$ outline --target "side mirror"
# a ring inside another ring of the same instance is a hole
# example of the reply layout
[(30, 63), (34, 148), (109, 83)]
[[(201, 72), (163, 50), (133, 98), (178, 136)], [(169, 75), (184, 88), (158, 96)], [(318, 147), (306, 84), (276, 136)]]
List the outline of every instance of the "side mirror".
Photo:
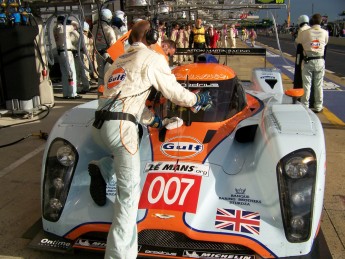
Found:
[(292, 97), (293, 101), (293, 104), (296, 104), (297, 100), (303, 96), (304, 94), (304, 89), (300, 88), (295, 88), (297, 89), (289, 89), (285, 91), (285, 94), (288, 96)]

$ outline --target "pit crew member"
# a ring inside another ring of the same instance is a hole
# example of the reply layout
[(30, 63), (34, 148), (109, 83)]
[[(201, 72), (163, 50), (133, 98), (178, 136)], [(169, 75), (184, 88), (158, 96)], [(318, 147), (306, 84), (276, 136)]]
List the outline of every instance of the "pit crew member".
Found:
[(310, 22), (311, 28), (304, 31), (300, 33), (300, 36), (296, 42), (298, 44), (302, 44), (304, 51), (304, 57), (302, 71), (302, 77), (304, 92), (304, 94), (301, 99), (302, 104), (309, 108), (309, 101), (312, 83), (314, 87), (314, 112), (318, 113), (322, 111), (323, 107), (323, 82), (325, 70), (325, 62), (324, 58), (325, 48), (328, 42), (329, 38), (328, 32), (321, 28), (322, 15), (318, 14), (314, 14), (311, 18)]
[(113, 154), (113, 158), (107, 157), (89, 163), (89, 173), (91, 177), (90, 194), (97, 205), (102, 206), (106, 204), (106, 183), (116, 174), (116, 184), (117, 194), (115, 200), (113, 221), (108, 234), (105, 258), (128, 259), (136, 259), (138, 251), (136, 219), (140, 194), (140, 157), (138, 148), (138, 133), (137, 120), (153, 128), (159, 128), (176, 120), (173, 119), (162, 119), (155, 115), (145, 106), (145, 102), (150, 92), (152, 86), (164, 96), (176, 104), (187, 107), (202, 106), (206, 110), (211, 106), (211, 97), (207, 91), (194, 94), (180, 85), (171, 71), (163, 55), (153, 51), (148, 47), (158, 41), (158, 31), (153, 29), (149, 21), (144, 20), (134, 24), (129, 39), (131, 45), (127, 52), (115, 60), (105, 75), (105, 89), (103, 95), (99, 100), (99, 107), (96, 113), (93, 134), (95, 141)]
[(93, 28), (92, 34), (94, 38), (94, 42), (97, 52), (96, 59), (98, 68), (98, 86), (104, 85), (104, 76), (105, 72), (109, 66), (110, 57), (106, 50), (112, 45), (116, 42), (116, 37), (114, 29), (111, 27), (111, 23), (113, 15), (109, 9), (101, 9), (101, 16), (100, 20)]

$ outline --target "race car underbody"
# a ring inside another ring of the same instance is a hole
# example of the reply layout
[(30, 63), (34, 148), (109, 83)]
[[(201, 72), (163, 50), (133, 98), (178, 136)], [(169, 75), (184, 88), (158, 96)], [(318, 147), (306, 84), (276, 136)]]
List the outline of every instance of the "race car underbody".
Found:
[[(180, 83), (192, 91), (210, 91), (213, 102), (212, 110), (194, 113), (189, 109), (177, 106), (157, 94), (151, 106), (161, 117), (177, 116), (185, 121), (181, 127), (174, 129), (155, 129), (140, 125), (141, 186), (142, 191), (137, 218), (139, 241), (139, 257), (174, 258), (300, 258), (311, 254), (319, 232), (324, 194), (326, 153), (322, 126), (317, 116), (293, 97), (284, 94), (280, 71), (273, 68), (259, 68), (253, 70), (251, 83), (246, 84), (240, 81), (233, 70), (227, 66), (213, 63), (196, 63), (177, 67), (173, 71)], [(116, 192), (116, 178), (107, 184), (107, 204), (101, 208), (93, 202), (89, 192), (90, 179), (87, 168), (89, 162), (110, 155), (91, 139), (91, 130), (98, 101), (95, 100), (75, 107), (64, 114), (57, 122), (50, 134), (44, 156), (42, 168), (42, 220), (44, 233), (56, 240), (42, 237), (36, 247), (53, 247), (61, 249), (87, 249), (103, 251), (106, 244), (106, 235), (111, 223)]]

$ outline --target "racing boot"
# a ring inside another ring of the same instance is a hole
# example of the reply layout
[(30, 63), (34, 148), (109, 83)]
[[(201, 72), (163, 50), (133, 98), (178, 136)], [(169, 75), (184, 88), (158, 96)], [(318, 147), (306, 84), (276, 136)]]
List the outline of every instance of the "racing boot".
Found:
[(99, 167), (96, 161), (91, 161), (88, 166), (89, 176), (90, 174), (91, 179), (90, 188), (90, 192), (91, 196), (95, 203), (99, 206), (104, 206), (106, 203), (106, 183), (102, 175)]

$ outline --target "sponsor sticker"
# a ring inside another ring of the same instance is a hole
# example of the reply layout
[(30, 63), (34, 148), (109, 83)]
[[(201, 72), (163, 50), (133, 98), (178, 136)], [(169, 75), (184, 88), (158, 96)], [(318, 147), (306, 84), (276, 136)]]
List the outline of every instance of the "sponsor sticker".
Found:
[(126, 73), (124, 69), (120, 67), (114, 70), (113, 71), (111, 75), (108, 80), (107, 84), (107, 88), (110, 89), (114, 88), (119, 85), (122, 81), (124, 81), (126, 77)]
[(116, 196), (116, 181), (114, 176), (113, 176), (110, 182), (107, 183), (106, 190), (106, 195), (109, 196)]
[(51, 248), (68, 249), (70, 248), (72, 244), (68, 241), (64, 241), (57, 238), (58, 239), (50, 238), (42, 238), (38, 244), (38, 246), (48, 247)]
[(183, 174), (157, 173), (149, 173), (146, 178), (139, 204), (139, 209), (159, 209), (180, 211), (185, 212), (196, 213), (197, 206), (202, 177), (197, 175)]
[(204, 176), (209, 176), (209, 165), (185, 162), (174, 162), (176, 163), (168, 162), (158, 162), (156, 161), (151, 163), (147, 163), (145, 167), (145, 173), (155, 172), (168, 173), (183, 173), (194, 174)]
[(190, 158), (195, 156), (202, 152), (204, 148), (204, 146), (198, 139), (188, 136), (178, 136), (168, 140), (161, 145), (161, 149), (162, 153), (166, 155), (167, 157), (183, 159)]
[(161, 251), (153, 250), (149, 250), (147, 249), (143, 252), (146, 254), (164, 255), (165, 256), (177, 256), (177, 253), (173, 252)]
[(260, 231), (260, 214), (257, 212), (253, 212), (241, 210), (218, 208), (216, 214), (215, 227), (219, 229), (242, 233), (249, 234), (254, 234), (259, 235)]
[(246, 188), (235, 188), (235, 193), (230, 194), (230, 196), (221, 196), (220, 195), (219, 200), (224, 200), (229, 202), (230, 204), (239, 205), (251, 206), (253, 204), (261, 204), (262, 202), (261, 200), (250, 197), (247, 193), (246, 195)]
[(321, 44), (320, 44), (319, 40), (315, 39), (316, 40), (312, 40), (311, 44), (311, 48), (315, 49), (319, 49)]
[[(219, 84), (217, 83), (190, 83), (189, 82), (188, 87), (197, 88), (205, 88), (203, 87), (212, 88), (218, 88), (219, 86)], [(185, 83), (181, 83), (182, 86), (186, 88), (187, 86), (187, 84)]]
[(74, 247), (82, 247), (86, 248), (86, 247), (90, 248), (105, 249), (106, 245), (106, 241), (104, 241), (92, 240), (79, 238), (76, 242), (75, 241)]
[(183, 257), (192, 258), (219, 258), (238, 259), (255, 259), (255, 255), (246, 255), (240, 254), (236, 255), (228, 253), (212, 252), (202, 251), (188, 250), (184, 250), (183, 255)]

